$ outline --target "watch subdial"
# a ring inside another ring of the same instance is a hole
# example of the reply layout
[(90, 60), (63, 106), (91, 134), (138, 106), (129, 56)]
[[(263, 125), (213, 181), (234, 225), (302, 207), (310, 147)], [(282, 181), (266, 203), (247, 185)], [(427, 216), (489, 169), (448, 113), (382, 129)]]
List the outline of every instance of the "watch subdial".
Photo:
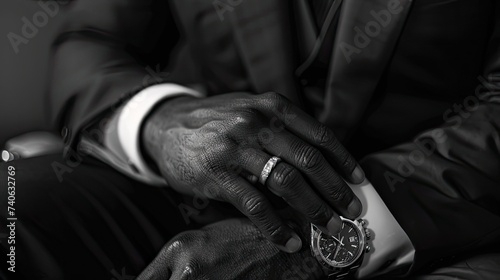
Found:
[(349, 251), (344, 248), (340, 248), (334, 260), (339, 263), (343, 263), (347, 262), (353, 257), (353, 253)]
[(319, 241), (319, 248), (321, 253), (327, 260), (334, 261), (336, 252), (337, 250), (337, 245), (333, 238), (331, 238), (323, 234)]

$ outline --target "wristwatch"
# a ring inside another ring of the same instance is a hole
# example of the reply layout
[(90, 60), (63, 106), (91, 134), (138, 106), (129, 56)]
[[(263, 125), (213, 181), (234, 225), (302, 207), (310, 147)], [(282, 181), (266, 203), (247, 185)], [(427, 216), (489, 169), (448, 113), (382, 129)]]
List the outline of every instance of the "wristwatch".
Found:
[(338, 280), (343, 279), (354, 274), (361, 265), (364, 255), (370, 251), (370, 247), (367, 242), (370, 238), (370, 232), (366, 227), (366, 222), (361, 219), (355, 221), (340, 217), (342, 222), (342, 226), (341, 230), (338, 234), (333, 236), (323, 232), (315, 225), (311, 223), (311, 250), (312, 254), (319, 262), (328, 278)]

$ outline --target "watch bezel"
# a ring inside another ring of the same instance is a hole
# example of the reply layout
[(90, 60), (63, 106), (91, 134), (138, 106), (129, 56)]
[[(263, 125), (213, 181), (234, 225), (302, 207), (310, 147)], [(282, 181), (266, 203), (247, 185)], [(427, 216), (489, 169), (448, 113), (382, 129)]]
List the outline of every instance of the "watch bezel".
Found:
[(351, 224), (358, 234), (360, 236), (359, 241), (359, 248), (357, 253), (355, 257), (350, 261), (344, 264), (343, 264), (326, 259), (321, 252), (319, 248), (319, 241), (322, 231), (318, 228), (315, 225), (311, 224), (311, 230), (313, 231), (311, 237), (311, 247), (313, 254), (317, 259), (321, 261), (322, 265), (326, 264), (328, 266), (335, 268), (343, 268), (348, 267), (352, 265), (361, 257), (365, 250), (366, 242), (366, 235), (363, 227), (358, 221), (354, 221), (344, 218), (340, 216), (342, 222)]

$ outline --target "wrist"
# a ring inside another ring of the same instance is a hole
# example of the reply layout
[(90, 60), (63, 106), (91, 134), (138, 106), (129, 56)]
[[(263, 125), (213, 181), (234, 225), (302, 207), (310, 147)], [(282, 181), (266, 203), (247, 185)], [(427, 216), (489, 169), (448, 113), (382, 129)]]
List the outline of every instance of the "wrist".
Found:
[(171, 128), (175, 123), (179, 123), (174, 120), (174, 118), (178, 117), (178, 111), (174, 110), (181, 102), (189, 102), (198, 98), (190, 96), (178, 96), (161, 102), (155, 106), (145, 118), (141, 130), (141, 145), (143, 153), (149, 160), (157, 165), (160, 159), (161, 153), (161, 145), (164, 141), (162, 137), (163, 132)]

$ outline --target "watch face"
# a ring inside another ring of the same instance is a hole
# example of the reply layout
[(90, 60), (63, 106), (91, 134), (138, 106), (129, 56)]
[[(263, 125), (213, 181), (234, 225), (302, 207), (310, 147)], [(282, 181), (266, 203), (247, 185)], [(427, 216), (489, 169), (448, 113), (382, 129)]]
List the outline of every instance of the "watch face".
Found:
[(318, 236), (317, 244), (319, 253), (324, 261), (330, 265), (336, 267), (345, 267), (350, 265), (356, 261), (364, 249), (364, 241), (360, 231), (357, 226), (350, 221), (344, 220), (341, 232), (334, 236), (327, 235), (321, 232)]

